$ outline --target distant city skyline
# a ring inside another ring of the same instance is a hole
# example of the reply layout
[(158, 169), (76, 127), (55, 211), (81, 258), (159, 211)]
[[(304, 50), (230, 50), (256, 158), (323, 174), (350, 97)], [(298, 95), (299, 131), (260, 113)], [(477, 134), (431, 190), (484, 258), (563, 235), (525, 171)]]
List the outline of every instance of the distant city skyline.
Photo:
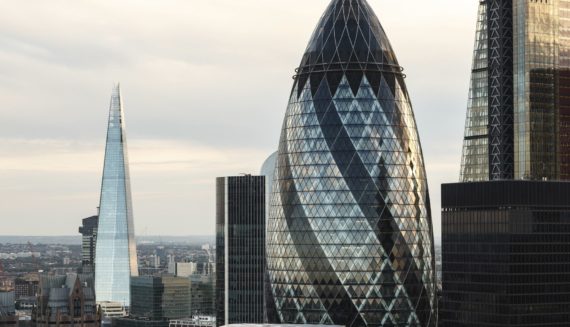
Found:
[[(104, 1), (89, 6), (57, 0), (48, 4), (39, 2), (34, 7), (14, 3), (0, 13), (0, 60), (0, 97), (3, 102), (0, 114), (0, 216), (3, 220), (2, 235), (75, 235), (81, 219), (96, 213), (102, 172), (109, 89), (114, 82), (120, 82), (127, 102), (131, 175), (136, 235), (214, 235), (215, 219), (214, 177), (243, 173), (257, 174), (265, 158), (275, 151), (291, 85), (291, 78), (314, 26), (329, 1), (274, 1), (252, 0), (240, 2), (225, 0), (206, 2), (165, 1), (158, 4), (130, 0), (119, 3)], [(381, 17), (406, 74), (423, 146), (432, 202), (436, 240), (440, 233), (440, 183), (459, 180), (459, 167), (478, 1), (459, 3), (450, 0), (428, 3), (417, 0), (402, 2), (371, 0), (370, 4)]]

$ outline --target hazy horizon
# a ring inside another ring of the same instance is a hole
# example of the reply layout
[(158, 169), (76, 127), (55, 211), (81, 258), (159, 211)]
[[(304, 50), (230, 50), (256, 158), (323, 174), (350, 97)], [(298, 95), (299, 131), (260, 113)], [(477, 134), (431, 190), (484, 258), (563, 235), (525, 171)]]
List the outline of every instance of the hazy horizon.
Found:
[[(0, 235), (0, 244), (27, 244), (28, 242), (34, 244), (54, 244), (77, 245), (82, 245), (82, 236), (78, 234), (79, 235), (72, 235), (44, 236), (39, 235), (33, 236), (28, 235), (8, 236)], [(138, 244), (153, 243), (177, 243), (204, 244), (206, 243), (211, 244), (215, 244), (215, 235), (194, 235), (180, 236), (158, 235), (152, 236), (136, 236), (135, 239)]]

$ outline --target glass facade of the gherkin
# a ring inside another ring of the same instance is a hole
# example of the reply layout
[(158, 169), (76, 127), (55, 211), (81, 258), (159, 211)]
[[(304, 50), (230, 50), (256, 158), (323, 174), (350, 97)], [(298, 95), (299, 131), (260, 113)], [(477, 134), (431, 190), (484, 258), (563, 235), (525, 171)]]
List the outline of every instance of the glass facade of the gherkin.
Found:
[(267, 311), (269, 323), (330, 324), (353, 326), (437, 326), (437, 309), (433, 238), (428, 189), (421, 147), (414, 116), (404, 81), (404, 76), (387, 37), (371, 7), (365, 0), (333, 0), (319, 22), (297, 71), (281, 135), (268, 225), (267, 250), (269, 289)]
[(105, 157), (100, 202), (100, 209), (95, 261), (95, 285), (96, 297), (98, 302), (108, 301), (119, 302), (128, 307), (130, 303), (130, 282), (131, 276), (138, 276), (138, 270), (136, 246), (134, 235), (134, 229), (127, 149), (122, 98), (119, 86), (115, 86), (111, 99)]

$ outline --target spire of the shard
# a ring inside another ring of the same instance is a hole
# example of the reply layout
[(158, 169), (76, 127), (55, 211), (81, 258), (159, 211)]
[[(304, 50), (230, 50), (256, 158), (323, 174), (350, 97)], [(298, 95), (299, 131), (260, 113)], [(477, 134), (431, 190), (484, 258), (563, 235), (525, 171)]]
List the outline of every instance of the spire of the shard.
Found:
[(348, 326), (414, 326), (431, 327), (437, 325), (437, 307), (433, 234), (427, 182), (419, 136), (401, 68), (378, 18), (365, 0), (333, 0), (320, 20), (308, 46), (296, 75), (282, 130), (268, 224), (267, 244), (267, 261), (270, 286), (271, 323), (331, 324)]
[(107, 301), (120, 302), (128, 307), (130, 303), (130, 277), (138, 275), (138, 269), (134, 231), (129, 172), (123, 105), (119, 83), (113, 89), (111, 98), (103, 174), (100, 201), (100, 213), (96, 247), (95, 270), (95, 283), (97, 302)]

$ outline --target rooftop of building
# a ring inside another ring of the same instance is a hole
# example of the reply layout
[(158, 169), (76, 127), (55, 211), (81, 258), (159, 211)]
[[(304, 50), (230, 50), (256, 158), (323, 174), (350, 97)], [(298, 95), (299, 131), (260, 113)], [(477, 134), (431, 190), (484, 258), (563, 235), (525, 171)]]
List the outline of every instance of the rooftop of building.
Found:
[(442, 206), (444, 209), (463, 208), (482, 208), (495, 207), (508, 208), (547, 207), (570, 208), (570, 204), (568, 200), (570, 197), (570, 181), (547, 181), (525, 180), (502, 180), (498, 181), (473, 182), (442, 184)]

